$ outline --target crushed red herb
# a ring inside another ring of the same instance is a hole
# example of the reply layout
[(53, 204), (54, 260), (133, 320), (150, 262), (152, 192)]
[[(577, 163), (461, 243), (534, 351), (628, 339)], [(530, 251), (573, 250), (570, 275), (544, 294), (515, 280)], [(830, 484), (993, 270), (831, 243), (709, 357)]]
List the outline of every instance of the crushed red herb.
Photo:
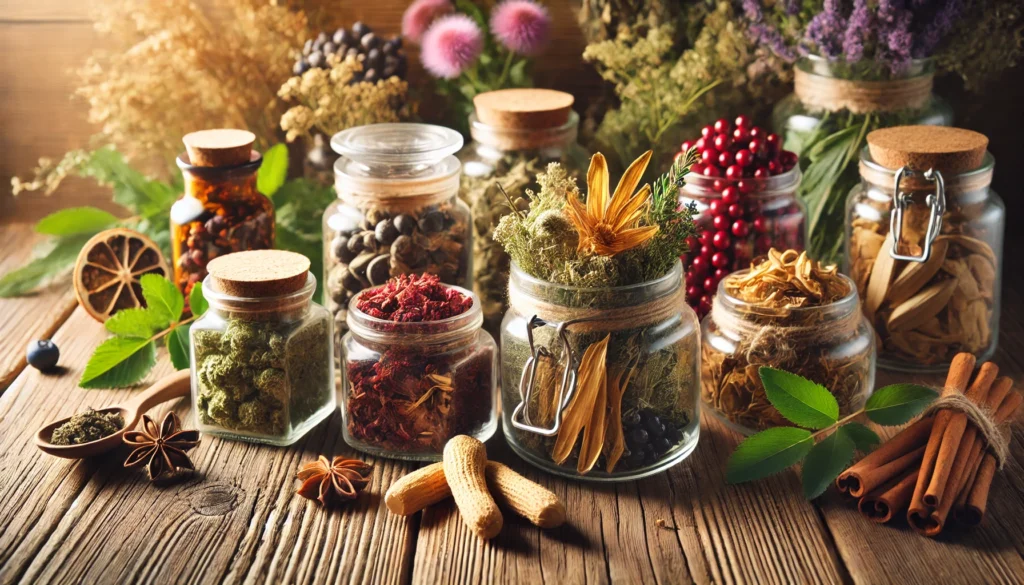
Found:
[(473, 303), (472, 298), (461, 293), (457, 290), (442, 284), (438, 276), (432, 274), (414, 275), (395, 276), (382, 286), (363, 293), (357, 304), (358, 309), (371, 317), (396, 322), (409, 322), (438, 321), (459, 315), (469, 310)]

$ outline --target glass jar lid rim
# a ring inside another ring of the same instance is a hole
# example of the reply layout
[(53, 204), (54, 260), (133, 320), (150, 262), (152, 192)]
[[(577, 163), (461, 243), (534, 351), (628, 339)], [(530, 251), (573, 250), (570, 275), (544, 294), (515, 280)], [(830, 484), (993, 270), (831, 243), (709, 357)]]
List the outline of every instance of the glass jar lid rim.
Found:
[[(797, 307), (793, 307), (785, 310), (785, 315), (779, 312), (780, 317), (792, 314), (805, 314), (817, 311), (832, 311), (841, 310), (846, 306), (852, 304), (855, 308), (859, 302), (859, 295), (856, 285), (850, 277), (842, 273), (837, 273), (838, 277), (848, 286), (848, 291), (844, 296), (828, 304)], [(763, 315), (771, 315), (777, 311), (769, 307), (762, 307), (729, 294), (724, 286), (729, 278), (749, 273), (751, 269), (747, 268), (730, 273), (719, 282), (717, 296), (728, 301), (732, 305), (745, 308)]]
[(428, 321), (394, 321), (371, 316), (358, 308), (359, 299), (380, 287), (373, 287), (360, 291), (349, 301), (347, 323), (350, 329), (361, 335), (376, 334), (388, 335), (406, 333), (442, 337), (452, 334), (457, 334), (462, 330), (478, 330), (483, 324), (482, 308), (479, 297), (470, 290), (454, 285), (442, 283), (444, 287), (456, 291), (472, 300), (472, 304), (466, 311), (444, 319)]
[(461, 149), (463, 142), (461, 134), (451, 129), (435, 125), (416, 123), (381, 123), (349, 128), (334, 135), (331, 140), (331, 146), (334, 151), (343, 156), (368, 165), (418, 165), (438, 163)]
[(614, 291), (622, 293), (658, 285), (666, 282), (672, 279), (681, 277), (682, 271), (682, 262), (678, 261), (664, 274), (651, 280), (625, 285), (609, 287), (598, 286), (590, 287), (582, 287), (557, 283), (533, 276), (521, 268), (516, 262), (511, 261), (512, 273), (516, 278), (535, 285), (558, 287), (582, 293), (593, 293), (605, 291)]

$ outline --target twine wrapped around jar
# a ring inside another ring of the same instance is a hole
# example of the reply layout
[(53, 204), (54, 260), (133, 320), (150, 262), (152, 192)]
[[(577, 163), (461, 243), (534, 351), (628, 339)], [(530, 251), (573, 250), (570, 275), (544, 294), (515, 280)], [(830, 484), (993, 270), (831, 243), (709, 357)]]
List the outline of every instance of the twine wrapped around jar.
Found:
[(545, 301), (518, 290), (514, 280), (510, 283), (509, 298), (511, 307), (520, 315), (534, 315), (550, 323), (561, 323), (572, 322), (572, 329), (577, 332), (607, 332), (646, 327), (662, 322), (686, 310), (685, 291), (681, 287), (668, 294), (642, 303), (612, 308), (570, 307)]
[(850, 80), (818, 75), (795, 67), (794, 72), (794, 93), (807, 108), (835, 112), (845, 110), (855, 114), (862, 114), (880, 112), (893, 112), (924, 107), (932, 93), (934, 76), (930, 73), (905, 79), (899, 79), (882, 81)]

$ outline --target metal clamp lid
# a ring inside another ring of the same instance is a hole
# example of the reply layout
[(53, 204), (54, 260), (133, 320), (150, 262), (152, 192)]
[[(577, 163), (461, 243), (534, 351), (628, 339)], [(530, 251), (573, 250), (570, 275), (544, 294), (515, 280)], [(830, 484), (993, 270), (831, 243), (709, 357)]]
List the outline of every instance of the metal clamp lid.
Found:
[[(893, 195), (893, 205), (894, 211), (890, 217), (890, 231), (893, 235), (893, 244), (890, 254), (893, 259), (917, 262), (924, 262), (929, 259), (933, 242), (940, 232), (946, 205), (944, 180), (940, 172), (930, 168), (922, 173), (913, 170), (907, 166), (903, 166), (895, 173)], [(904, 211), (912, 202), (910, 194), (900, 190), (901, 180), (905, 177), (911, 177), (918, 174), (922, 175), (925, 180), (935, 184), (935, 192), (928, 195), (925, 202), (930, 208), (928, 227), (925, 236), (921, 255), (905, 255), (899, 253), (899, 245), (902, 237), (903, 219)]]
[[(534, 315), (527, 324), (527, 333), (530, 349), (530, 356), (525, 363), (519, 386), (521, 401), (513, 411), (511, 418), (512, 425), (518, 429), (549, 437), (557, 434), (561, 424), (562, 412), (569, 403), (576, 390), (578, 364), (569, 342), (567, 327), (577, 321), (571, 321), (555, 324), (547, 322)], [(538, 360), (546, 358), (554, 358), (553, 354), (545, 347), (535, 345), (533, 330), (538, 327), (555, 327), (556, 333), (562, 344), (562, 358), (565, 367), (553, 422), (551, 428), (535, 425), (531, 419), (529, 408), (530, 399), (535, 387)]]

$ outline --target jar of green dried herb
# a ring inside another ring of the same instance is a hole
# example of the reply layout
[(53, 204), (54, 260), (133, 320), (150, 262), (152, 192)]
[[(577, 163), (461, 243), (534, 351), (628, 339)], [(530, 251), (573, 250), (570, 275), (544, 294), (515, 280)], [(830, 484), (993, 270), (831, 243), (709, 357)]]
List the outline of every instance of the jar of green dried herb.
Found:
[(485, 329), (497, 338), (507, 303), (507, 291), (510, 266), (509, 256), (493, 238), (494, 228), (503, 216), (512, 211), (513, 205), (526, 210), (527, 189), (537, 189), (535, 177), (551, 163), (559, 163), (571, 176), (581, 177), (587, 167), (590, 155), (577, 141), (579, 117), (572, 109), (573, 95), (564, 92), (533, 88), (498, 90), (477, 95), (474, 99), (474, 112), (469, 118), (472, 141), (457, 154), (463, 166), (460, 196), (471, 207), (473, 232), (473, 289), (481, 298)]
[(210, 309), (191, 326), (192, 397), (196, 412), (196, 426), (201, 432), (233, 439), (284, 446), (291, 444), (336, 410), (333, 350), (332, 317), (325, 308), (311, 301), (316, 285), (315, 277), (309, 272), (310, 261), (300, 254), (277, 250), (234, 253), (216, 258), (208, 264), (209, 274), (203, 283), (203, 292)]

